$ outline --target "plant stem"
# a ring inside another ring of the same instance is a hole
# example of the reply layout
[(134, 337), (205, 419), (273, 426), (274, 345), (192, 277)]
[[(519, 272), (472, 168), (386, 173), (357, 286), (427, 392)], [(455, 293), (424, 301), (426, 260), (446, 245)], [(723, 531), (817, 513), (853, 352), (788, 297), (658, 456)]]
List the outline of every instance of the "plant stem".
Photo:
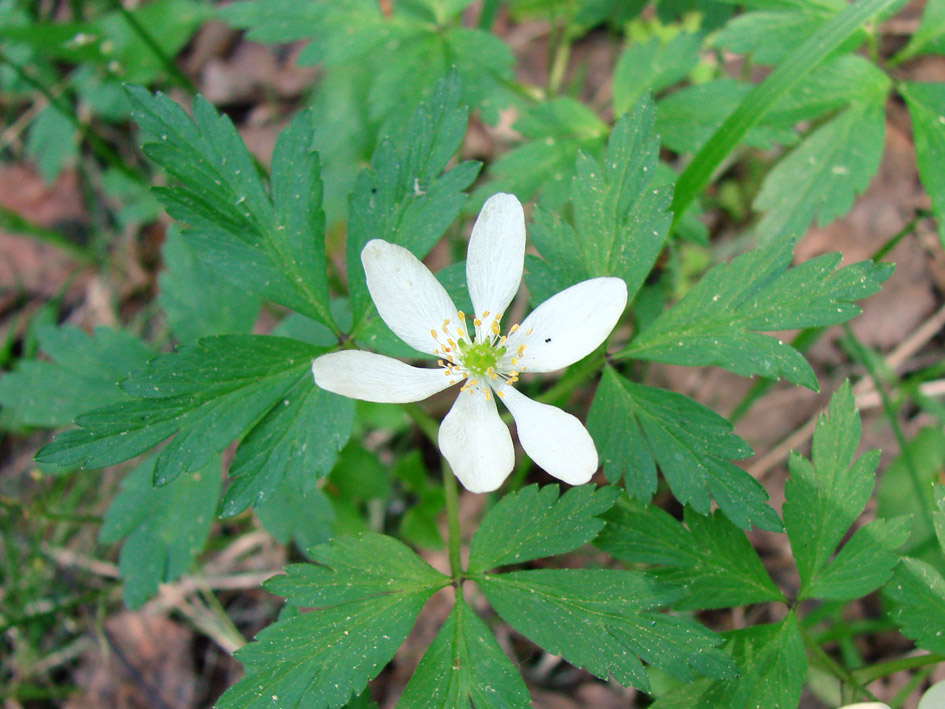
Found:
[(498, 0), (484, 0), (482, 6), (478, 22), (478, 29), (485, 31), (490, 31), (495, 19), (499, 5)]
[(879, 678), (902, 671), (909, 670), (945, 662), (945, 655), (938, 654), (917, 655), (878, 663), (853, 671), (852, 674), (860, 683), (867, 684)]
[(113, 8), (120, 13), (126, 22), (148, 47), (164, 66), (175, 83), (192, 94), (198, 93), (198, 89), (189, 78), (177, 67), (172, 58), (167, 55), (148, 31), (130, 11), (125, 8), (120, 0), (113, 0)]
[(851, 672), (839, 664), (824, 651), (808, 634), (802, 627), (801, 634), (805, 645), (815, 661), (823, 668), (833, 675), (844, 684), (854, 689), (871, 701), (876, 701), (876, 697), (864, 687), (860, 680)]
[(571, 40), (569, 35), (566, 29), (562, 29), (559, 34), (557, 40), (553, 53), (549, 73), (547, 89), (547, 93), (549, 97), (553, 97), (559, 93), (562, 85), (570, 56)]
[(460, 528), (458, 512), (458, 495), (456, 479), (445, 459), (442, 465), (445, 502), (448, 528), (448, 551), (451, 575), (454, 582), (460, 581), (463, 573), (461, 564), (460, 547)]

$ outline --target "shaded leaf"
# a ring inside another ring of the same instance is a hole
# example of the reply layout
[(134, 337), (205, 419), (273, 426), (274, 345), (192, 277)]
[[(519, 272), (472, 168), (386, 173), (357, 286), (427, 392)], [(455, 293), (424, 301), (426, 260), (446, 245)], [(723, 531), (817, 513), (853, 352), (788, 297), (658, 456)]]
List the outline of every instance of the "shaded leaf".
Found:
[(127, 400), (128, 396), (117, 384), (144, 364), (156, 354), (148, 345), (127, 332), (100, 327), (90, 336), (79, 329), (68, 325), (58, 326), (38, 326), (36, 334), (40, 348), (50, 359), (21, 359), (15, 371), (6, 373), (0, 379), (0, 402), (15, 425), (47, 427), (51, 428), (70, 424), (78, 416), (94, 409)]
[(123, 582), (125, 603), (131, 609), (137, 608), (157, 592), (158, 585), (176, 580), (188, 570), (194, 558), (202, 551), (214, 519), (221, 485), (219, 456), (215, 456), (201, 469), (159, 488), (153, 488), (152, 481), (156, 457), (152, 456), (130, 472), (122, 482), (120, 491), (112, 501), (105, 515), (98, 539), (100, 543), (107, 544), (124, 539), (119, 556), (119, 568)]

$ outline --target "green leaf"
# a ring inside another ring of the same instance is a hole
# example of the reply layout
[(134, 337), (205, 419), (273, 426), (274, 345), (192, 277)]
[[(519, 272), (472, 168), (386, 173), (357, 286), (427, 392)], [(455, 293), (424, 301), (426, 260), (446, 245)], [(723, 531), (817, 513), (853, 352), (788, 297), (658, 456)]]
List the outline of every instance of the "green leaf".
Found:
[(327, 392), (315, 386), (312, 377), (303, 375), (285, 394), (282, 400), (240, 442), (229, 470), (233, 483), (227, 491), (221, 514), (225, 517), (239, 513), (249, 505), (261, 506), (289, 475), (297, 481), (297, 487), (306, 494), (313, 491), (316, 481), (329, 473), (337, 460), (339, 452), (349, 438), (354, 421), (354, 402), (350, 399)]
[(911, 36), (907, 44), (892, 60), (892, 64), (898, 64), (918, 55), (929, 52), (941, 52), (941, 41), (945, 35), (945, 2), (941, 0), (928, 0), (924, 5), (918, 28)]
[(146, 363), (155, 353), (143, 342), (127, 332), (100, 327), (95, 329), (91, 337), (74, 326), (38, 326), (36, 334), (40, 347), (49, 360), (30, 359), (19, 361), (17, 369), (0, 377), (0, 402), (15, 425), (53, 428), (69, 424), (78, 416), (94, 409), (127, 400), (129, 396), (119, 388), (118, 382)]
[(882, 101), (878, 103), (854, 105), (817, 129), (767, 175), (752, 206), (767, 213), (756, 228), (760, 240), (765, 241), (784, 236), (796, 236), (804, 233), (813, 218), (822, 227), (850, 209), (856, 195), (865, 190), (879, 166), (884, 144), (885, 120)]
[(119, 568), (124, 584), (125, 603), (131, 609), (137, 608), (158, 591), (158, 584), (174, 581), (187, 571), (196, 555), (202, 551), (214, 519), (221, 485), (219, 456), (215, 456), (201, 469), (160, 488), (153, 488), (152, 481), (156, 457), (152, 456), (128, 473), (105, 515), (99, 534), (99, 542), (105, 544), (114, 543), (124, 538), (119, 557)]
[[(826, 417), (822, 414), (818, 420), (813, 438), (811, 462), (792, 452), (789, 462), (790, 476), (785, 487), (784, 521), (801, 580), (799, 599), (815, 597), (815, 593), (827, 593), (829, 597), (858, 597), (861, 593), (849, 596), (858, 586), (856, 575), (857, 564), (862, 571), (864, 584), (875, 587), (886, 579), (894, 564), (885, 545), (900, 546), (908, 536), (908, 529), (895, 522), (862, 529), (848, 543), (829, 567), (828, 560), (864, 507), (872, 492), (875, 480), (874, 473), (879, 457), (879, 451), (870, 451), (853, 462), (861, 428), (850, 385), (846, 381), (831, 398)], [(881, 544), (874, 538), (883, 533), (890, 533), (891, 539)]]
[(875, 520), (857, 530), (851, 539), (845, 543), (834, 559), (821, 571), (811, 583), (806, 592), (809, 597), (836, 600), (851, 600), (865, 596), (887, 581), (899, 561), (898, 550), (909, 537), (910, 527), (907, 517), (893, 520)]
[(915, 559), (903, 558), (888, 584), (884, 588), (884, 594), (893, 602), (894, 608), (890, 615), (906, 637), (913, 639), (922, 648), (930, 652), (945, 654), (945, 634), (942, 629), (945, 628), (945, 579), (929, 564)]
[(652, 705), (653, 709), (755, 709), (759, 707), (797, 707), (800, 701), (802, 688), (807, 672), (806, 652), (796, 617), (791, 611), (780, 623), (754, 626), (726, 634), (725, 650), (733, 656), (741, 673), (740, 678), (718, 682), (702, 680), (676, 688), (663, 695)]
[(518, 671), (506, 656), (485, 624), (466, 604), (461, 596), (457, 596), (453, 610), (425, 654), (396, 706), (403, 709), (439, 709), (443, 707), (528, 707), (530, 703), (528, 691)]
[(333, 326), (329, 308), (318, 156), (312, 147), (312, 112), (301, 112), (279, 136), (273, 154), (271, 199), (248, 151), (229, 119), (200, 97), (195, 100), (193, 121), (175, 102), (160, 93), (155, 96), (140, 88), (128, 88), (134, 118), (143, 132), (142, 150), (178, 184), (157, 190), (170, 215), (186, 224), (185, 237), (204, 261), (237, 286)]
[(945, 432), (938, 425), (923, 428), (906, 443), (906, 447), (884, 470), (879, 482), (877, 493), (876, 515), (880, 518), (889, 519), (910, 514), (913, 520), (911, 537), (900, 552), (934, 564), (942, 564), (942, 557), (935, 547), (935, 530), (926, 524), (927, 510), (935, 511), (937, 500), (933, 483), (937, 480), (941, 470), (945, 469)]
[[(664, 146), (678, 153), (696, 153), (722, 124), (751, 90), (751, 85), (738, 82), (730, 78), (724, 78), (686, 87), (663, 98), (657, 103), (657, 116), (656, 129)], [(755, 147), (766, 148), (772, 143), (793, 143), (793, 132), (773, 129), (763, 125), (757, 125), (749, 130), (743, 138), (744, 142)]]
[(205, 338), (172, 354), (162, 355), (123, 382), (122, 388), (136, 398), (105, 407), (79, 417), (76, 422), (81, 428), (64, 432), (37, 454), (37, 461), (90, 468), (105, 467), (138, 455), (172, 435), (177, 434), (158, 456), (154, 471), (156, 484), (164, 484), (181, 474), (201, 468), (216, 454), (262, 419), (302, 376), (310, 377), (309, 369), (312, 358), (323, 350), (293, 340), (269, 336), (233, 335)]
[(560, 654), (570, 663), (606, 680), (612, 675), (618, 683), (648, 691), (650, 684), (641, 659), (682, 682), (692, 681), (693, 672), (719, 678), (735, 676), (735, 668), (728, 658), (714, 647), (720, 642), (719, 636), (686, 619), (652, 611), (679, 598), (680, 592), (642, 573), (616, 570), (555, 570), (525, 571), (481, 577), (478, 581), (488, 600), (503, 619), (516, 630), (552, 654)]
[(745, 136), (777, 102), (783, 96), (794, 87), (800, 85), (811, 71), (853, 36), (859, 34), (861, 25), (875, 16), (896, 6), (901, 0), (858, 0), (852, 4), (844, 7), (793, 51), (749, 94), (701, 149), (682, 174), (676, 186), (672, 208), (675, 226), (718, 168)]
[(945, 555), (945, 485), (935, 483), (933, 486), (936, 508), (933, 512), (933, 524), (942, 553)]
[(645, 507), (636, 501), (624, 500), (606, 515), (607, 526), (593, 544), (617, 559), (634, 564), (652, 564), (657, 566), (648, 570), (659, 579), (679, 585), (686, 593), (672, 605), (676, 610), (720, 608), (772, 601), (786, 601), (767, 573), (747, 537), (718, 511), (704, 517), (685, 508), (685, 521), (688, 529), (666, 512), (655, 506)]
[(141, 36), (130, 23), (126, 15), (118, 11), (108, 13), (95, 20), (93, 26), (107, 37), (107, 44), (101, 48), (111, 66), (110, 71), (119, 74), (124, 81), (133, 84), (148, 84), (169, 73), (168, 58), (173, 59), (212, 13), (212, 8), (205, 3), (194, 0), (156, 0), (137, 7), (127, 13), (142, 27), (146, 29), (161, 54), (144, 45)]
[(332, 538), (332, 527), (335, 517), (331, 502), (319, 488), (303, 489), (301, 482), (290, 477), (284, 480), (282, 484), (267, 497), (264, 502), (256, 506), (255, 511), (260, 521), (270, 535), (281, 543), (286, 544), (292, 540), (303, 553), (311, 547), (325, 543)]
[(395, 4), (390, 17), (385, 17), (377, 3), (367, 0), (348, 0), (299, 4), (286, 0), (275, 2), (254, 0), (234, 3), (220, 12), (223, 18), (234, 26), (251, 28), (250, 37), (257, 41), (282, 43), (311, 38), (312, 42), (303, 49), (298, 58), (300, 64), (322, 64), (332, 68), (358, 66), (371, 77), (370, 99), (371, 119), (388, 127), (400, 121), (404, 106), (412, 106), (435, 90), (435, 85), (453, 70), (461, 78), (463, 103), (478, 107), (490, 123), (495, 122), (502, 102), (502, 83), (512, 78), (513, 57), (506, 44), (485, 31), (458, 26), (462, 3), (429, 7), (406, 2)]
[(375, 151), (370, 168), (362, 171), (350, 197), (346, 244), (346, 261), (355, 333), (363, 323), (363, 317), (370, 304), (360, 258), (364, 245), (375, 237), (403, 246), (422, 258), (455, 219), (467, 196), (461, 192), (472, 182), (479, 170), (479, 163), (464, 162), (444, 173), (442, 172), (464, 139), (468, 110), (459, 104), (459, 86), (454, 75), (440, 83), (428, 101), (420, 105), (413, 115), (404, 140), (395, 144), (388, 140), (383, 141)]
[(596, 488), (592, 485), (573, 487), (560, 497), (558, 485), (547, 485), (539, 489), (538, 485), (531, 485), (504, 497), (489, 511), (481, 522), (471, 542), (468, 573), (474, 576), (501, 565), (521, 563), (535, 559), (569, 552), (591, 541), (605, 525), (599, 517), (611, 507), (619, 491), (613, 487)]
[(775, 128), (788, 128), (802, 121), (810, 121), (828, 112), (835, 111), (854, 105), (862, 106), (869, 105), (882, 107), (892, 84), (888, 75), (871, 61), (861, 56), (853, 54), (844, 54), (815, 68), (804, 83), (795, 87), (779, 99), (763, 119), (760, 125)]
[(159, 276), (159, 289), (158, 302), (166, 317), (172, 331), (179, 341), (187, 343), (205, 336), (234, 333), (250, 333), (261, 305), (259, 299), (237, 287), (201, 261), (191, 245), (182, 237), (177, 229), (169, 228), (162, 249), (162, 256), (166, 269)]
[(599, 162), (583, 151), (577, 159), (571, 193), (574, 215), (574, 227), (541, 209), (535, 209), (535, 224), (531, 234), (534, 244), (546, 260), (528, 259), (529, 275), (526, 280), (534, 299), (539, 302), (583, 279), (601, 276), (615, 276), (626, 280), (631, 301), (656, 262), (668, 232), (671, 216), (665, 211), (670, 201), (670, 189), (658, 182), (658, 140), (654, 133), (655, 110), (650, 99), (646, 97), (639, 101), (631, 113), (619, 119), (610, 137), (604, 159)]
[(248, 676), (229, 689), (218, 702), (217, 707), (249, 709), (260, 707), (317, 709), (341, 707), (383, 668), (406, 637), (426, 599), (450, 582), (397, 540), (373, 533), (338, 538), (309, 552), (318, 565), (300, 564), (287, 567), (287, 576), (274, 577), (265, 587), (297, 606), (314, 607), (318, 609), (284, 620), (261, 631), (253, 643), (236, 652)]
[[(781, 61), (795, 48), (820, 28), (843, 7), (843, 3), (829, 2), (829, 7), (817, 6), (793, 7), (782, 9), (761, 10), (742, 14), (729, 21), (713, 41), (716, 46), (738, 54), (751, 54), (755, 63), (773, 65)], [(855, 41), (862, 41), (861, 33), (857, 33)]]
[(945, 160), (945, 87), (940, 83), (904, 82), (897, 87), (907, 103), (911, 119), (915, 144), (916, 162), (922, 183), (930, 197), (932, 210), (937, 222), (940, 242), (945, 246), (945, 179), (940, 168)]
[(700, 33), (680, 33), (665, 42), (659, 37), (651, 37), (646, 41), (636, 41), (629, 44), (621, 54), (614, 69), (613, 82), (613, 112), (618, 117), (630, 110), (636, 102), (648, 92), (656, 92), (682, 80), (695, 66), (699, 59), (699, 53), (704, 36)]
[[(766, 150), (772, 143), (787, 145), (797, 143), (797, 137), (792, 128), (800, 122), (813, 120), (825, 113), (845, 108), (852, 104), (881, 104), (889, 90), (891, 82), (886, 74), (870, 61), (860, 56), (847, 54), (825, 63), (813, 70), (805, 82), (784, 94), (760, 121), (745, 134), (742, 142)], [(750, 84), (737, 82), (729, 77), (687, 87), (661, 100), (658, 105), (657, 129), (665, 145), (678, 152), (697, 152), (753, 88)]]
[(481, 204), (491, 195), (498, 192), (510, 192), (526, 203), (540, 193), (543, 205), (552, 212), (568, 201), (573, 177), (575, 173), (575, 160), (581, 150), (596, 154), (604, 143), (608, 126), (590, 109), (574, 99), (559, 97), (530, 107), (512, 126), (526, 141), (503, 155), (489, 166), (489, 182), (475, 190), (472, 200), (473, 204)]
[(622, 356), (689, 366), (717, 365), (743, 376), (761, 375), (770, 378), (785, 378), (793, 383), (817, 390), (816, 378), (810, 366), (799, 352), (781, 341), (755, 331), (773, 331), (829, 325), (844, 322), (861, 312), (855, 301), (876, 292), (893, 268), (889, 265), (866, 261), (837, 269), (841, 254), (826, 254), (789, 269), (794, 241), (783, 238), (736, 257), (731, 263), (714, 266), (681, 300), (642, 331), (623, 352)]
[(30, 125), (25, 148), (27, 154), (36, 164), (40, 174), (47, 183), (54, 182), (62, 169), (67, 165), (74, 163), (78, 154), (77, 131), (75, 124), (64, 114), (53, 106), (48, 106), (38, 113)]
[(684, 504), (689, 504), (701, 514), (709, 514), (711, 494), (724, 513), (740, 527), (747, 528), (754, 524), (769, 530), (781, 530), (781, 525), (776, 513), (766, 504), (767, 494), (759, 483), (731, 461), (750, 457), (751, 450), (744, 441), (733, 433), (731, 424), (713, 411), (682, 395), (633, 383), (620, 376), (609, 365), (605, 369), (588, 417), (588, 428), (598, 445), (605, 473), (612, 482), (625, 478), (628, 493), (648, 503), (656, 489), (656, 463), (660, 468), (675, 496)]

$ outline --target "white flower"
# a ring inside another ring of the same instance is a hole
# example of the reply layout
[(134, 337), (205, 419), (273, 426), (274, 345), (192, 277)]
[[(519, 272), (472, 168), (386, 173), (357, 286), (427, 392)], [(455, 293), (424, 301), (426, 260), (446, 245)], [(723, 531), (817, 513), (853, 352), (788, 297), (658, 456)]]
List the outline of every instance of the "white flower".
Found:
[(522, 372), (547, 372), (562, 369), (594, 351), (609, 335), (626, 306), (627, 290), (624, 280), (611, 277), (594, 278), (577, 284), (546, 300), (521, 323), (502, 335), (499, 322), (520, 287), (524, 265), (525, 231), (523, 208), (514, 195), (496, 194), (485, 203), (473, 229), (468, 248), (466, 274), (474, 312), (470, 317), (457, 309), (447, 292), (426, 267), (405, 248), (375, 238), (366, 245), (361, 253), (368, 289), (382, 319), (402, 340), (414, 348), (438, 358), (438, 368), (418, 368), (373, 352), (345, 350), (316, 358), (312, 367), (316, 385), (328, 391), (367, 401), (397, 403), (419, 401), (462, 381), (456, 401), (440, 426), (438, 443), (441, 451), (463, 485), (473, 493), (497, 490), (514, 466), (514, 450), (509, 430), (499, 417), (494, 396), (501, 399), (514, 418), (523, 449), (543, 470), (572, 485), (586, 483), (598, 467), (598, 455), (589, 433), (576, 417), (558, 408), (529, 399), (512, 387)]

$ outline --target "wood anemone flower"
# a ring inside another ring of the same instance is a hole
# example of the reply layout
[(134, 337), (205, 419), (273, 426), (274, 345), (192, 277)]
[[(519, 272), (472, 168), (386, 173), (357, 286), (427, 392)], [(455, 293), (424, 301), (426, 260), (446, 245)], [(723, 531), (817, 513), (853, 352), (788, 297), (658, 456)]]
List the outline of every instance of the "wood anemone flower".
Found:
[(311, 365), (316, 385), (328, 391), (365, 401), (397, 403), (420, 401), (452, 385), (461, 384), (457, 398), (439, 429), (438, 444), (460, 482), (473, 493), (497, 490), (514, 467), (514, 448), (509, 431), (497, 412), (496, 399), (501, 399), (513, 416), (523, 450), (548, 473), (570, 484), (584, 484), (599, 466), (597, 452), (589, 433), (577, 418), (561, 409), (531, 400), (513, 388), (522, 372), (549, 372), (562, 369), (590, 354), (608, 337), (626, 307), (627, 289), (623, 279), (611, 277), (592, 278), (570, 287), (543, 302), (519, 325), (512, 325), (504, 335), (501, 330), (501, 317), (520, 287), (524, 267), (525, 227), (521, 203), (511, 194), (495, 194), (485, 203), (470, 236), (466, 265), (467, 284), (475, 312), (467, 315), (458, 310), (444, 288), (421, 262), (405, 248), (375, 238), (361, 252), (369, 292), (382, 319), (396, 335), (413, 348), (437, 358), (437, 368), (419, 368), (377, 353), (349, 350), (320, 356)]

